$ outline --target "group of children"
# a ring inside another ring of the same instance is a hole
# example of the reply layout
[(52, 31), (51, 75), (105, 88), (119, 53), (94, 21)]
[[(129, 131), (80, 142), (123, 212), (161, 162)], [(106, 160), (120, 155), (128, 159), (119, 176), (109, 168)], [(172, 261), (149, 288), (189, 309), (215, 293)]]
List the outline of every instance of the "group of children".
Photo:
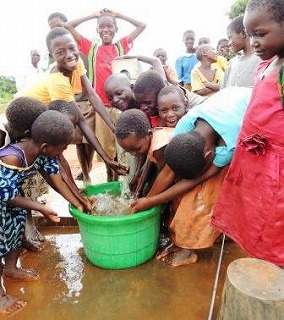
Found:
[[(23, 309), (27, 303), (7, 294), (2, 280), (11, 278), (21, 281), (34, 281), (40, 277), (33, 271), (21, 268), (16, 264), (22, 244), (28, 211), (37, 210), (53, 222), (59, 222), (56, 213), (44, 205), (25, 196), (26, 185), (22, 184), (37, 172), (58, 192), (81, 211), (91, 212), (91, 202), (81, 195), (72, 177), (70, 168), (62, 153), (72, 141), (74, 134), (74, 126), (78, 126), (89, 143), (105, 161), (108, 167), (120, 174), (126, 174), (128, 169), (115, 161), (116, 149), (110, 155), (86, 122), (75, 102), (75, 94), (86, 93), (90, 103), (102, 119), (112, 138), (139, 163), (133, 176), (133, 189), (138, 198), (132, 205), (132, 213), (157, 205), (170, 204), (170, 217), (168, 224), (170, 241), (157, 253), (157, 257), (173, 266), (177, 266), (195, 262), (198, 257), (197, 250), (210, 247), (221, 232), (233, 239), (252, 256), (267, 260), (279, 265), (284, 266), (283, 209), (281, 187), (283, 183), (283, 150), (281, 123), (283, 116), (284, 40), (283, 36), (284, 16), (282, 0), (250, 0), (242, 20), (244, 28), (237, 32), (229, 27), (231, 46), (241, 50), (235, 37), (249, 41), (255, 53), (262, 60), (252, 90), (236, 83), (234, 87), (222, 88), (208, 98), (187, 91), (186, 86), (191, 89), (189, 78), (183, 78), (183, 86), (167, 83), (163, 66), (142, 73), (133, 85), (125, 74), (113, 75), (104, 73), (100, 79), (99, 63), (96, 67), (96, 79), (90, 84), (78, 48), (93, 59), (94, 55), (105, 63), (129, 51), (132, 42), (145, 28), (145, 24), (105, 9), (81, 20), (63, 23), (65, 28), (56, 26), (47, 35), (47, 46), (54, 61), (46, 78), (24, 92), (11, 102), (6, 111), (7, 123), (1, 130), (0, 168), (1, 190), (1, 235), (0, 248), (1, 260), (0, 313), (13, 314)], [(98, 17), (98, 30), (104, 45), (92, 43), (77, 33), (75, 28), (80, 22)], [(117, 28), (115, 18), (125, 19), (137, 28), (116, 45), (112, 43)], [(183, 39), (191, 48), (194, 41), (194, 33), (188, 30)], [(202, 54), (209, 58), (216, 55), (208, 47)], [(96, 132), (105, 132), (101, 125), (97, 121)], [(116, 114), (112, 117), (112, 106)], [(98, 93), (105, 95), (105, 101)], [(196, 55), (189, 50), (189, 55)]]

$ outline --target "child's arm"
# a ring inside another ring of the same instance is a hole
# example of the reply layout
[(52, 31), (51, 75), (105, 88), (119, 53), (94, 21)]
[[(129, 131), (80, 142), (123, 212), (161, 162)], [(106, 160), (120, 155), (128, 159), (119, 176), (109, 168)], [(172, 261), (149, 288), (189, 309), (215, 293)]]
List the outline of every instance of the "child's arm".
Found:
[[(140, 199), (132, 204), (132, 212), (135, 212), (147, 209), (151, 207), (163, 204), (173, 199), (185, 194), (191, 190), (198, 185), (204, 182), (222, 170), (222, 168), (219, 168), (213, 165), (211, 165), (206, 172), (199, 177), (195, 179), (185, 179), (181, 180), (163, 192), (157, 194), (156, 192), (163, 188), (158, 186), (155, 179), (154, 184), (147, 197)], [(161, 176), (160, 180), (161, 182)]]
[(36, 201), (33, 201), (27, 198), (21, 196), (17, 196), (11, 200), (8, 201), (9, 204), (13, 206), (22, 208), (26, 209), (35, 210), (42, 213), (45, 217), (54, 222), (59, 222), (60, 218), (58, 217), (56, 212), (55, 212), (47, 206), (40, 203)]
[(85, 209), (86, 212), (91, 212), (92, 210), (92, 205), (90, 200), (85, 197), (83, 197), (76, 185), (75, 183), (73, 184), (70, 180), (64, 169), (61, 163), (59, 159), (60, 165), (60, 172), (57, 174), (49, 174), (42, 170), (39, 170), (40, 173), (46, 181), (54, 190), (60, 194), (61, 194), (61, 190), (60, 187), (62, 188), (62, 184), (54, 183), (53, 175), (59, 175), (64, 187), (63, 188), (67, 188), (71, 193), (74, 198), (80, 203), (80, 207)]
[[(47, 175), (49, 176), (48, 182), (51, 186), (56, 191), (60, 194), (70, 203), (81, 211), (87, 212), (91, 212), (90, 204), (86, 205), (86, 201), (79, 201), (67, 184), (64, 182), (60, 173), (56, 174), (51, 174)], [(41, 172), (41, 173), (45, 178), (45, 176), (46, 175)]]
[(82, 23), (89, 20), (97, 18), (101, 15), (101, 11), (97, 11), (92, 14), (87, 16), (63, 23), (61, 26), (65, 27), (73, 36), (76, 41), (76, 42), (80, 42), (80, 40), (82, 36), (75, 28)]
[(136, 27), (131, 33), (127, 35), (127, 38), (130, 43), (131, 43), (143, 32), (146, 27), (146, 24), (137, 20), (122, 14), (105, 8), (100, 12), (103, 13), (112, 15), (116, 18), (124, 20), (130, 23)]
[(161, 62), (159, 58), (152, 56), (154, 57), (150, 57), (141, 55), (124, 55), (122, 56), (117, 57), (113, 60), (130, 59), (137, 59), (137, 60), (151, 65), (153, 70), (157, 71), (158, 73), (162, 75), (165, 80), (166, 80), (166, 75), (163, 67)]
[(97, 94), (92, 87), (86, 75), (82, 75), (81, 78), (82, 87), (86, 90), (89, 100), (92, 106), (95, 110), (102, 118), (106, 123), (108, 125), (112, 132), (115, 132), (115, 128), (113, 123), (103, 103)]
[(90, 127), (85, 120), (81, 114), (78, 124), (77, 124), (84, 136), (88, 142), (96, 151), (100, 156), (106, 164), (109, 167), (114, 170), (120, 175), (126, 175), (129, 169), (122, 165), (121, 165), (117, 162), (111, 160), (105, 151), (102, 147), (100, 143)]

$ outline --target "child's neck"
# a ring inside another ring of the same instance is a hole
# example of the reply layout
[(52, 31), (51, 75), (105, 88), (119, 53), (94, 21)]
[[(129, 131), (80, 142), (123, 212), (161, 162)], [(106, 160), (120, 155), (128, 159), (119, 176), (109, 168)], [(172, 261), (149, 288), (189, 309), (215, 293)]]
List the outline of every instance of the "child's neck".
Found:
[(28, 140), (22, 141), (18, 143), (19, 147), (22, 149), (25, 154), (26, 159), (28, 163), (28, 165), (31, 165), (36, 159), (40, 154), (40, 150), (38, 146), (30, 139)]

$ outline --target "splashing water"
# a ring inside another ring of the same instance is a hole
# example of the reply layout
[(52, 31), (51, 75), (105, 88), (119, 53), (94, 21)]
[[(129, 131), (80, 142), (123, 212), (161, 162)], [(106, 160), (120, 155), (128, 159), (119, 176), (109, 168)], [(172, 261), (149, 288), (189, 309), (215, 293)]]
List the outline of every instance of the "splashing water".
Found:
[(121, 195), (115, 195), (107, 192), (105, 193), (98, 194), (94, 196), (95, 200), (94, 208), (94, 215), (111, 216), (117, 216), (130, 214), (131, 210), (130, 205), (133, 200), (129, 187), (128, 180), (126, 177), (122, 177), (121, 186)]

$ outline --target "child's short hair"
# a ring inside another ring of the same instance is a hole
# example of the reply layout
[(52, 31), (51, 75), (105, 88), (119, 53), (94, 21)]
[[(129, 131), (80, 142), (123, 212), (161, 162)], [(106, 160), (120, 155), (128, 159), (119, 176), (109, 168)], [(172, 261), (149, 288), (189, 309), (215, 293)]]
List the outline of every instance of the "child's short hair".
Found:
[(55, 12), (53, 13), (48, 16), (48, 20), (47, 20), (48, 22), (53, 19), (55, 18), (59, 18), (61, 21), (66, 22), (68, 21), (67, 17), (62, 13), (58, 12)]
[(238, 34), (245, 32), (245, 28), (243, 22), (243, 15), (240, 15), (232, 20), (229, 24), (227, 28), (227, 30), (230, 30)]
[(199, 46), (196, 51), (196, 56), (199, 61), (201, 61), (204, 53), (205, 53), (205, 51), (209, 50), (213, 47), (209, 44), (203, 44)]
[(62, 100), (53, 100), (49, 105), (48, 109), (57, 111), (69, 116), (73, 116), (78, 120), (80, 116), (80, 111), (75, 102), (69, 102)]
[(246, 11), (250, 12), (256, 9), (266, 7), (270, 13), (271, 13), (273, 18), (276, 22), (280, 23), (284, 21), (284, 9), (283, 0), (250, 0), (247, 5), (246, 7)]
[(158, 93), (162, 88), (166, 86), (166, 83), (164, 78), (157, 71), (153, 70), (149, 70), (141, 73), (137, 79), (134, 85), (133, 90), (134, 94), (138, 94), (152, 92), (159, 94)]
[(11, 135), (11, 139), (14, 140), (14, 139), (29, 138), (31, 135), (31, 129), (34, 122), (37, 117), (45, 111), (47, 110), (47, 107), (40, 101), (34, 98), (28, 97), (20, 97), (12, 100), (9, 104), (6, 109), (6, 116), (8, 123), (9, 134)]
[(48, 110), (43, 113), (37, 117), (32, 126), (31, 134), (32, 136), (32, 140), (36, 143), (46, 143), (50, 145), (56, 146), (60, 145), (69, 144), (73, 137), (74, 129), (73, 125), (67, 116), (57, 111), (52, 110)]
[(56, 27), (52, 29), (51, 29), (47, 35), (46, 38), (46, 44), (49, 51), (50, 51), (51, 43), (54, 39), (60, 36), (66, 35), (70, 35), (70, 32), (66, 29), (62, 27)]
[(160, 97), (165, 96), (172, 93), (177, 93), (180, 97), (182, 99), (186, 101), (188, 100), (186, 94), (186, 93), (180, 86), (176, 85), (168, 85), (161, 89), (158, 94), (158, 101)]
[(151, 130), (151, 126), (149, 121), (147, 117), (144, 112), (138, 109), (132, 109), (122, 112), (117, 121), (116, 125), (115, 134), (117, 139), (120, 140), (127, 138), (130, 135), (134, 133), (137, 137), (142, 138), (148, 135), (149, 131)]
[(197, 177), (203, 173), (206, 166), (206, 162), (204, 156), (205, 139), (197, 132), (193, 131), (186, 133), (180, 134), (174, 137), (173, 138), (166, 147), (164, 153), (165, 161), (168, 165), (178, 177), (186, 179), (193, 179)]

